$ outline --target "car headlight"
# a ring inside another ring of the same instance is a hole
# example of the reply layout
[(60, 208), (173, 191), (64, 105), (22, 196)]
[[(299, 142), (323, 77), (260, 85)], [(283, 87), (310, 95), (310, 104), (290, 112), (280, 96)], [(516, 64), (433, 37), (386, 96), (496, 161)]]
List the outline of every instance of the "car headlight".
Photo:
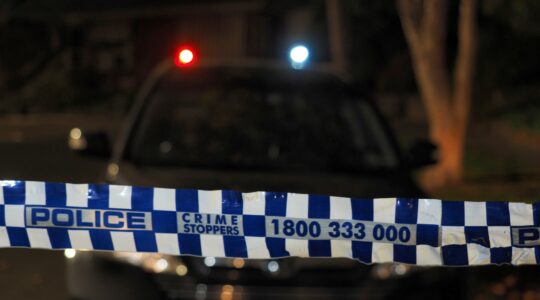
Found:
[(403, 277), (407, 276), (415, 272), (421, 268), (405, 264), (395, 263), (384, 263), (382, 264), (378, 264), (373, 266), (371, 270), (371, 274), (372, 278), (381, 280), (392, 279)]
[[(157, 273), (166, 273), (175, 274), (179, 276), (185, 276), (188, 272), (188, 268), (179, 257), (152, 253), (118, 252), (97, 252), (94, 254), (104, 256), (110, 259), (121, 262), (133, 265), (141, 268), (148, 272)], [(66, 258), (71, 259), (75, 257), (80, 250), (67, 249), (63, 252)]]

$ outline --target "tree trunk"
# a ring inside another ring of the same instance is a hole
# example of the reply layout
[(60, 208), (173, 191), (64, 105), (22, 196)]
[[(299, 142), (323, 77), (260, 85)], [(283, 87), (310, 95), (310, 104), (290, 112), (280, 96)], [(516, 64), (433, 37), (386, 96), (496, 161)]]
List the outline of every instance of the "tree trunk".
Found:
[(326, 12), (328, 28), (328, 37), (331, 62), (339, 71), (346, 71), (348, 63), (347, 62), (347, 57), (345, 47), (346, 43), (345, 38), (345, 26), (343, 26), (343, 15), (341, 10), (342, 6), (339, 0), (326, 0)]
[(439, 149), (440, 162), (435, 166), (424, 171), (421, 177), (423, 185), (427, 190), (442, 186), (449, 183), (456, 182), (462, 179), (463, 173), (463, 163), (465, 140), (464, 132), (453, 129), (447, 129), (449, 130), (431, 132), (430, 135), (431, 139), (438, 145)]
[(446, 62), (446, 45), (448, 4), (446, 0), (398, 0), (397, 4), (400, 18), (407, 42), (410, 48), (414, 71), (421, 97), (426, 108), (430, 137), (439, 147), (439, 163), (435, 166), (426, 170), (422, 177), (423, 185), (428, 188), (433, 188), (461, 180), (463, 176), (463, 161), (467, 126), (469, 114), (475, 63), (476, 33), (476, 22), (475, 18), (476, 0), (461, 0), (458, 27), (458, 45), (453, 83)]

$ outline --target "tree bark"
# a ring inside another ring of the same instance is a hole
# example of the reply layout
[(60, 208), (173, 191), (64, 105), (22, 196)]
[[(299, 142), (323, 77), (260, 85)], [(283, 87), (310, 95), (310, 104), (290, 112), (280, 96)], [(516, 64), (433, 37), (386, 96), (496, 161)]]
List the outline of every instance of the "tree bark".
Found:
[(448, 4), (447, 0), (398, 0), (397, 5), (400, 18), (407, 43), (410, 49), (413, 67), (422, 100), (425, 106), (428, 120), (430, 137), (439, 147), (439, 163), (425, 172), (423, 178), (424, 187), (433, 188), (461, 180), (463, 176), (463, 161), (467, 126), (469, 115), (476, 56), (476, 0), (464, 0), (460, 2), (458, 30), (458, 44), (457, 55), (455, 59), (455, 70), (452, 81), (446, 61), (446, 47)]
[(339, 0), (326, 0), (326, 12), (328, 28), (328, 36), (331, 61), (338, 70), (342, 71), (346, 71), (348, 65), (346, 51), (345, 47), (346, 43), (345, 38), (345, 28), (343, 25), (344, 21), (342, 17), (343, 15), (341, 10), (342, 6)]

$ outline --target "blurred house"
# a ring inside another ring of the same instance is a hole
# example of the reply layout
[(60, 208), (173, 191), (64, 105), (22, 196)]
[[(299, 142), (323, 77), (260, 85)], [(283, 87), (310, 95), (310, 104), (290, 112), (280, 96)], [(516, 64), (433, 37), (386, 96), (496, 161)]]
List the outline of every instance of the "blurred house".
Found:
[(72, 46), (72, 68), (94, 68), (99, 74), (108, 74), (125, 71), (134, 73), (137, 77), (144, 77), (155, 64), (172, 54), (178, 45), (189, 44), (196, 48), (201, 56), (226, 58), (256, 55), (266, 55), (268, 40), (272, 38), (268, 32), (270, 24), (263, 24), (264, 3), (255, 1), (211, 3), (193, 3), (162, 1), (121, 1), (113, 5), (109, 2), (99, 2), (80, 1), (74, 3), (63, 16), (64, 22), (69, 32), (69, 39)]
[[(40, 37), (49, 36), (49, 42), (41, 46), (41, 52), (48, 52), (47, 57), (43, 53), (33, 56), (32, 60), (20, 59), (25, 68), (17, 67), (18, 72), (15, 76), (15, 87), (30, 90), (26, 93), (31, 98), (37, 82), (54, 78), (49, 69), (54, 69), (56, 73), (67, 72), (74, 86), (80, 85), (87, 86), (86, 96), (93, 98), (100, 97), (113, 98), (114, 94), (125, 94), (143, 80), (151, 69), (164, 58), (171, 57), (178, 45), (187, 44), (196, 48), (201, 57), (233, 58), (250, 57), (286, 59), (287, 49), (293, 41), (306, 41), (316, 50), (311, 53), (315, 59), (328, 60), (328, 55), (326, 31), (320, 29), (320, 11), (324, 11), (324, 2), (315, 3), (307, 1), (213, 1), (127, 0), (105, 1), (101, 0), (87, 1), (62, 0), (47, 4), (27, 0), (23, 4), (4, 7), (4, 15), (9, 16), (9, 22), (3, 22), (11, 27), (20, 26), (27, 28), (32, 24), (42, 24)], [(14, 49), (20, 46), (10, 44)]]

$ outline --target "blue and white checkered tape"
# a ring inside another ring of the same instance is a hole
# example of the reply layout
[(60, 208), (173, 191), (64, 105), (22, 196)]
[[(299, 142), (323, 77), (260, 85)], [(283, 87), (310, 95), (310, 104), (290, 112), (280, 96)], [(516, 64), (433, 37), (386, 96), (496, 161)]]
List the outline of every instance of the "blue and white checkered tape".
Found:
[(459, 266), (493, 264), (540, 264), (540, 204), (505, 202), (476, 202), (410, 198), (386, 198), (364, 199), (276, 192), (261, 192), (243, 193), (227, 190), (208, 191), (189, 189), (148, 188), (112, 185), (51, 183), (27, 181), (0, 181), (0, 247), (25, 247), (55, 249), (63, 248), (161, 253), (165, 254), (224, 257), (237, 257), (257, 259), (287, 257), (347, 257), (366, 263), (398, 262), (407, 264)]

